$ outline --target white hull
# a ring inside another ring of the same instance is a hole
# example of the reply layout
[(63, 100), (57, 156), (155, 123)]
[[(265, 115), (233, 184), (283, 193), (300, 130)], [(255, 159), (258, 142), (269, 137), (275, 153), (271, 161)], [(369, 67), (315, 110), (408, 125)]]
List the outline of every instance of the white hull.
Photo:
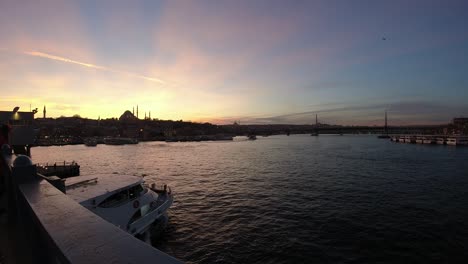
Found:
[(105, 175), (100, 175), (96, 177), (77, 177), (72, 180), (67, 180), (67, 194), (83, 206), (104, 219), (131, 234), (135, 236), (140, 236), (146, 233), (150, 228), (154, 222), (163, 217), (172, 204), (173, 198), (170, 188), (158, 189), (144, 187), (142, 178), (133, 176)]

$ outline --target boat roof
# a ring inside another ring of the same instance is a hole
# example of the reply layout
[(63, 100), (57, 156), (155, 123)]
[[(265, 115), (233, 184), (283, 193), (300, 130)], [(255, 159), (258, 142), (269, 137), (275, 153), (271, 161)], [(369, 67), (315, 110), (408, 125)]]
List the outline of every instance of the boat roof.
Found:
[(96, 174), (98, 175), (71, 177), (66, 179), (65, 184), (67, 188), (66, 193), (68, 195), (76, 201), (80, 203), (81, 202), (113, 192), (139, 184), (143, 182), (143, 177), (125, 175), (109, 174)]

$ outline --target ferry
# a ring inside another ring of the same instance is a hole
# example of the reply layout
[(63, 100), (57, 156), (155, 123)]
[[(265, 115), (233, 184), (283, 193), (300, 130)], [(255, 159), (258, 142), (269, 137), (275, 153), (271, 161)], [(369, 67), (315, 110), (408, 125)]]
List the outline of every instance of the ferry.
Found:
[(113, 174), (109, 175), (105, 174), (101, 175), (76, 177), (67, 179), (65, 183), (66, 187), (66, 194), (92, 212), (134, 236), (145, 240), (149, 238), (151, 227), (155, 227), (160, 222), (167, 221), (167, 211), (172, 204), (173, 200), (173, 196), (170, 188), (168, 188), (165, 184), (163, 188), (157, 189), (153, 183), (150, 187), (145, 185), (143, 178), (135, 176), (126, 176)]

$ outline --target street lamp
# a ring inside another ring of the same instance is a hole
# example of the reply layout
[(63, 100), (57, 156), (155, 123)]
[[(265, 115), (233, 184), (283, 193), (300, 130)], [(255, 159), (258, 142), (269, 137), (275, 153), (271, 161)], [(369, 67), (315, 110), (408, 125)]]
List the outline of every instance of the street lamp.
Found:
[(20, 107), (16, 106), (13, 110), (13, 120), (17, 120), (19, 119), (19, 115), (18, 112)]

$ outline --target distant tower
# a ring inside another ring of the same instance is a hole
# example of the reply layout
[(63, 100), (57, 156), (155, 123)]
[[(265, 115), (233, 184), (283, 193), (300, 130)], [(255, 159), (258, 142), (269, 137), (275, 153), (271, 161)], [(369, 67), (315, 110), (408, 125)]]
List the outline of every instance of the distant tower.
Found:
[(139, 115), (138, 112), (138, 104), (137, 106), (137, 120)]
[(135, 115), (135, 107), (133, 106), (132, 114)]
[(387, 111), (385, 111), (385, 133), (388, 134), (387, 118)]
[(318, 115), (316, 113), (316, 126), (318, 126)]
[(43, 117), (45, 120), (46, 116), (46, 107), (44, 104), (43, 113)]
[(145, 121), (147, 118), (146, 111), (145, 113), (145, 119), (144, 117)]

